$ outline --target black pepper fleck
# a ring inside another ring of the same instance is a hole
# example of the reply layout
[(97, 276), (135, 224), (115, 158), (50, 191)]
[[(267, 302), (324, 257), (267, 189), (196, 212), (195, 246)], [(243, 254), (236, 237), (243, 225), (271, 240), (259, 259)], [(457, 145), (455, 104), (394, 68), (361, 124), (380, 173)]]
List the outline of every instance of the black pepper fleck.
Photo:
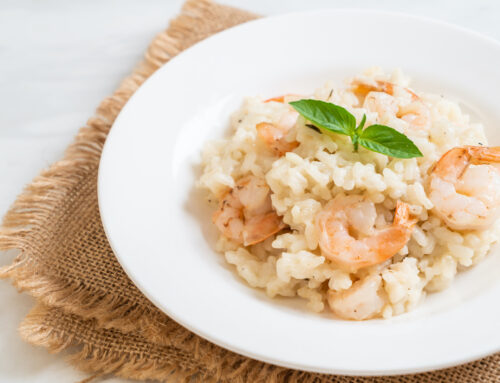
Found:
[(306, 124), (305, 126), (315, 131), (320, 134), (322, 134), (321, 130), (316, 126), (312, 124)]

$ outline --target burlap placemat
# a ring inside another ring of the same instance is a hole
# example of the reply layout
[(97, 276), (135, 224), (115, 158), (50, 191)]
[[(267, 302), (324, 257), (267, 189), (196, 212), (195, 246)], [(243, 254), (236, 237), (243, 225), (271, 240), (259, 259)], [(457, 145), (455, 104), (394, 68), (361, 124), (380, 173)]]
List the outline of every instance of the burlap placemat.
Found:
[(216, 32), (257, 17), (244, 11), (215, 4), (207, 0), (189, 0), (167, 30), (155, 38), (141, 63), (112, 96), (102, 101), (96, 113), (79, 132), (74, 143), (68, 148), (64, 158), (37, 177), (18, 198), (4, 219), (0, 232), (0, 250), (19, 249), (21, 253), (10, 266), (0, 269), (0, 276), (11, 280), (20, 291), (25, 291), (37, 298), (37, 305), (20, 325), (21, 336), (30, 343), (43, 346), (53, 352), (66, 350), (69, 360), (78, 368), (94, 374), (113, 374), (121, 377), (176, 382), (196, 381), (205, 382), (330, 382), (348, 383), (383, 382), (405, 383), (484, 382), (500, 382), (500, 354), (459, 367), (430, 373), (386, 378), (360, 378), (314, 374), (277, 367), (240, 356), (216, 346), (187, 331), (153, 306), (129, 280), (115, 259), (103, 230), (98, 210), (96, 188), (98, 164), (103, 144), (117, 114), (133, 93), (155, 70), (174, 56), (194, 43)]

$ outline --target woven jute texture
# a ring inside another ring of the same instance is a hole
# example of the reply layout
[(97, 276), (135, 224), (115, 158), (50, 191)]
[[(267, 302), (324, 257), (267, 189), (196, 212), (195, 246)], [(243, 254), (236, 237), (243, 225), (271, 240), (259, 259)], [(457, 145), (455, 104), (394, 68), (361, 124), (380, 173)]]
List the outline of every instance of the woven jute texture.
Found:
[[(27, 342), (45, 347), (52, 352), (62, 352), (78, 368), (95, 375), (104, 376), (114, 375), (143, 380), (150, 379), (171, 382), (316, 382), (361, 383), (370, 382), (415, 383), (474, 382), (500, 383), (500, 354), (455, 368), (422, 374), (381, 378), (363, 378), (323, 375), (285, 369), (246, 358), (223, 349), (191, 333), (170, 319), (147, 300), (128, 278), (118, 264), (105, 236), (98, 211), (96, 187), (99, 160), (104, 141), (117, 114), (137, 88), (157, 69), (178, 53), (200, 40), (221, 30), (257, 17), (241, 10), (215, 4), (207, 0), (189, 0), (167, 30), (156, 37), (145, 54), (145, 58), (113, 95), (102, 102), (96, 113), (79, 132), (74, 142), (67, 150), (63, 159), (41, 173), (22, 193), (4, 218), (0, 233), (0, 250), (18, 249), (20, 253), (11, 265), (0, 269), (0, 276), (11, 280), (17, 288), (37, 298), (37, 304), (20, 325), (20, 334)], [(398, 355), (386, 355), (394, 359)]]

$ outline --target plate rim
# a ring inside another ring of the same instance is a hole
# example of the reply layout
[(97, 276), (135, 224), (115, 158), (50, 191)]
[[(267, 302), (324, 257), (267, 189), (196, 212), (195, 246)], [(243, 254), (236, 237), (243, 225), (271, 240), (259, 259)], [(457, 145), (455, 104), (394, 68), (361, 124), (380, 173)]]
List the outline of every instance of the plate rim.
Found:
[(141, 84), (124, 105), (115, 119), (110, 129), (103, 146), (99, 163), (97, 188), (98, 198), (98, 206), (105, 234), (116, 258), (122, 268), (135, 285), (157, 308), (179, 324), (195, 334), (211, 342), (220, 347), (250, 358), (282, 367), (312, 372), (351, 376), (391, 376), (405, 374), (413, 374), (444, 369), (475, 361), (500, 351), (500, 345), (495, 349), (490, 349), (448, 362), (442, 363), (436, 363), (415, 368), (380, 371), (318, 368), (312, 368), (288, 363), (282, 360), (255, 354), (244, 349), (225, 342), (185, 322), (174, 313), (169, 310), (142, 286), (140, 281), (136, 277), (133, 271), (129, 269), (125, 261), (116, 250), (116, 243), (109, 231), (103, 200), (105, 172), (103, 164), (110, 155), (110, 137), (113, 137), (114, 127), (120, 116), (137, 96), (146, 83), (152, 82), (163, 68), (168, 67), (171, 62), (175, 62), (187, 52), (194, 50), (199, 46), (215, 40), (221, 39), (237, 30), (248, 28), (260, 23), (300, 15), (312, 16), (326, 12), (339, 13), (349, 13), (356, 14), (360, 13), (394, 17), (402, 17), (416, 21), (450, 29), (460, 33), (464, 33), (494, 45), (500, 52), (500, 41), (492, 37), (472, 29), (446, 21), (425, 16), (416, 15), (404, 12), (390, 11), (368, 8), (331, 8), (330, 7), (304, 11), (290, 12), (258, 18), (226, 29), (197, 42), (172, 58), (160, 67)]

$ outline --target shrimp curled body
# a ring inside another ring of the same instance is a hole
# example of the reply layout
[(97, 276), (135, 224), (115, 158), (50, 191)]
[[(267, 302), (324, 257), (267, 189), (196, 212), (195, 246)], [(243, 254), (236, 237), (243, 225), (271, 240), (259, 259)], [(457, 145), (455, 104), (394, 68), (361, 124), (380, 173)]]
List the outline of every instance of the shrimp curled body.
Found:
[(255, 176), (248, 176), (239, 180), (234, 188), (227, 192), (221, 200), (218, 209), (213, 216), (213, 221), (222, 234), (236, 242), (241, 243), (246, 246), (252, 245), (263, 241), (286, 227), (281, 218), (273, 209), (270, 196), (270, 189), (263, 179)]
[(370, 234), (356, 239), (352, 234), (353, 230), (359, 231), (359, 226), (353, 225), (354, 221), (362, 222), (367, 220), (366, 208), (371, 209), (375, 216), (375, 210), (373, 203), (364, 201), (362, 196), (348, 196), (340, 198), (336, 198), (328, 203), (323, 211), (318, 214), (317, 223), (320, 233), (319, 245), (324, 256), (339, 265), (351, 271), (355, 271), (361, 268), (381, 263), (390, 258), (403, 248), (410, 238), (415, 221), (409, 216), (409, 206), (405, 203), (398, 200), (392, 225), (374, 232), (373, 228), (364, 231)]
[(435, 165), (429, 178), (429, 196), (434, 206), (435, 213), (444, 220), (449, 227), (458, 230), (485, 229), (500, 215), (500, 173), (499, 168), (492, 165), (500, 163), (500, 147), (464, 146), (454, 148), (445, 153)]

